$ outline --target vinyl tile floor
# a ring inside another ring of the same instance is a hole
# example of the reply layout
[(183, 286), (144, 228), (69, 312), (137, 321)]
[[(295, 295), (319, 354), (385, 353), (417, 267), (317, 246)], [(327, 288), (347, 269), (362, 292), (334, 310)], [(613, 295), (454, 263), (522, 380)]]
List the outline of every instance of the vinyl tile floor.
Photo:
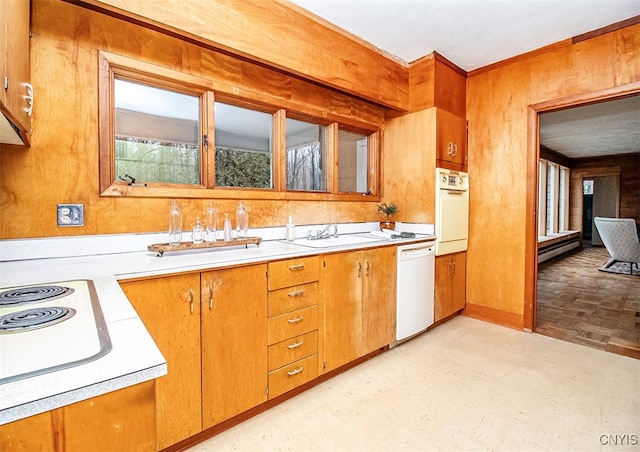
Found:
[(640, 360), (537, 334), (518, 331), (458, 315), (450, 321), (367, 361), (189, 449), (194, 452), (217, 451), (560, 451), (640, 451)]

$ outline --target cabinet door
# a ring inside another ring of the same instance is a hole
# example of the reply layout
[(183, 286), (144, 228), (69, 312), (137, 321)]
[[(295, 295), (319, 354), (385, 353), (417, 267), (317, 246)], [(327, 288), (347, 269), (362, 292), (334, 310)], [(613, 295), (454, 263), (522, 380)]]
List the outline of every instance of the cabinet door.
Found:
[(202, 431), (201, 398), (200, 345), (200, 274), (189, 274), (129, 282), (123, 282), (121, 286), (167, 361), (168, 374), (158, 379), (156, 383), (157, 439), (159, 450)]
[(361, 259), (362, 252), (351, 252), (324, 256), (324, 265), (322, 278), (324, 290), (324, 372), (335, 369), (357, 358), (358, 354), (358, 338), (361, 333), (361, 292), (364, 270)]
[(436, 256), (435, 261), (435, 277), (434, 282), (435, 286), (434, 291), (434, 321), (436, 322), (446, 317), (449, 314), (446, 314), (449, 308), (449, 300), (451, 297), (451, 263), (450, 256), (446, 255), (444, 256)]
[(204, 428), (208, 428), (262, 403), (267, 400), (267, 295), (266, 264), (206, 272), (202, 274), (202, 380), (203, 420)]
[[(27, 90), (23, 83), (30, 81), (30, 46), (29, 42), (30, 16), (30, 2), (26, 0), (11, 0), (2, 2), (2, 12), (0, 22), (0, 40), (3, 44), (0, 48), (0, 66), (2, 87), (4, 87), (4, 77), (8, 77), (8, 88), (0, 90), (0, 100), (7, 115), (22, 129), (28, 131), (30, 127), (30, 118), (24, 109), (28, 105), (23, 96), (27, 94)], [(24, 133), (20, 135), (25, 137)]]
[(459, 253), (452, 254), (453, 269), (452, 274), (451, 305), (451, 309), (452, 313), (462, 310), (465, 306), (466, 302), (466, 252)]
[(156, 451), (155, 392), (154, 380), (125, 388), (66, 406), (61, 409), (64, 417), (64, 449), (68, 451), (124, 451), (128, 450), (145, 451)]
[(386, 247), (364, 252), (364, 280), (362, 296), (362, 341), (359, 355), (364, 355), (389, 344), (393, 341), (395, 332), (396, 290), (396, 247)]
[(465, 171), (467, 163), (467, 142), (466, 119), (455, 115), (444, 110), (438, 109), (436, 115), (437, 144), (436, 151), (437, 166), (456, 170)]
[(53, 427), (59, 420), (61, 423), (61, 417), (57, 410), (54, 410), (35, 415), (0, 426), (0, 450), (4, 452), (25, 451), (55, 451), (60, 449), (56, 447), (58, 441), (54, 432)]
[(435, 283), (434, 306), (434, 319), (436, 322), (445, 318), (464, 308), (465, 304), (466, 284), (466, 253), (462, 252), (441, 256), (437, 256), (435, 260)]

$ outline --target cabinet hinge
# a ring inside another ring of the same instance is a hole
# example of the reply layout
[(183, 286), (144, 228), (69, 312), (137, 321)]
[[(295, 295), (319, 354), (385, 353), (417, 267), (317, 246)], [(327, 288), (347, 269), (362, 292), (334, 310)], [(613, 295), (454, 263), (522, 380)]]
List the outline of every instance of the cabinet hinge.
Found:
[(202, 138), (203, 148), (205, 152), (208, 151), (208, 136), (204, 134)]
[(325, 360), (324, 362), (323, 360), (323, 370), (325, 370), (327, 365)]

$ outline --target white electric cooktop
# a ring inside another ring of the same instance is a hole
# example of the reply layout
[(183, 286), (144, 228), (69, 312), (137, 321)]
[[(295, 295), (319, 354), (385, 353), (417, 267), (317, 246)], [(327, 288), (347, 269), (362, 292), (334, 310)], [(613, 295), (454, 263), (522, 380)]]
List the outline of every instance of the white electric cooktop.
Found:
[(111, 342), (93, 283), (89, 280), (76, 280), (26, 286), (0, 288), (0, 384), (71, 367), (97, 359), (111, 351)]

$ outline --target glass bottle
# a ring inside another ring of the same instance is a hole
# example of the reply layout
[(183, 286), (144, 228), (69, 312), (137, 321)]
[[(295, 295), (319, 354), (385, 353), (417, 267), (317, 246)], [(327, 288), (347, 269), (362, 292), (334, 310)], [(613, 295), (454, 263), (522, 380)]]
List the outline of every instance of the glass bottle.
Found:
[(237, 240), (246, 240), (248, 236), (248, 224), (249, 220), (248, 213), (245, 208), (242, 202), (240, 202), (238, 209), (236, 213), (236, 222)]
[(182, 235), (182, 214), (180, 209), (178, 206), (177, 201), (173, 200), (171, 204), (169, 212), (169, 237), (168, 241), (169, 245), (178, 245), (181, 243)]
[(232, 229), (231, 222), (229, 218), (229, 214), (225, 212), (224, 229), (224, 241), (229, 243), (232, 239)]
[(196, 217), (195, 223), (192, 224), (192, 240), (194, 244), (199, 244), (203, 243), (204, 239), (204, 229), (200, 221), (200, 217)]
[(205, 234), (205, 240), (208, 242), (215, 242), (217, 239), (217, 220), (218, 222), (217, 214), (217, 210), (213, 207), (213, 202), (209, 202), (209, 205), (205, 213), (205, 225), (206, 229)]
[(289, 216), (285, 231), (285, 237), (287, 241), (294, 241), (295, 239), (295, 226), (293, 222), (292, 216)]

